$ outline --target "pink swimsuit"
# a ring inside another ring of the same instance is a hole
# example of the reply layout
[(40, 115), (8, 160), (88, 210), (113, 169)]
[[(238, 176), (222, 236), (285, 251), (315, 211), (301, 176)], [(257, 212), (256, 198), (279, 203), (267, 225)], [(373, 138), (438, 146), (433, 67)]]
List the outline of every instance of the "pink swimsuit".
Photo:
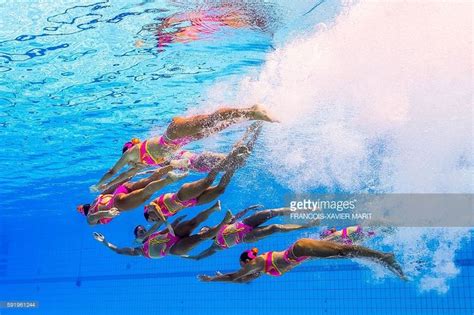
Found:
[[(237, 222), (232, 224), (221, 227), (216, 236), (215, 240), (215, 244), (221, 248), (226, 249), (237, 244), (241, 243), (246, 235), (254, 229), (252, 227), (241, 222)], [(233, 234), (235, 236), (227, 243), (226, 238)]]
[(359, 237), (363, 234), (362, 229), (360, 225), (358, 225), (356, 231), (355, 230), (352, 237), (348, 232), (347, 228), (345, 228), (342, 230), (341, 237), (341, 241), (345, 244), (351, 245), (354, 241), (355, 238)]
[(194, 153), (187, 151), (184, 150), (179, 152), (172, 158), (178, 160), (183, 159), (187, 159), (189, 162), (189, 168), (197, 172), (205, 173), (209, 173), (212, 169), (212, 167), (204, 165), (198, 166), (198, 160), (200, 156), (200, 154)]
[[(160, 166), (165, 162), (165, 158), (163, 157), (158, 158), (154, 158), (152, 154), (149, 152), (147, 145), (149, 140), (146, 140), (139, 144), (140, 162), (146, 165), (153, 166)], [(159, 145), (167, 150), (172, 151), (176, 151), (181, 147), (193, 141), (192, 137), (185, 137), (173, 140), (168, 140), (164, 134), (158, 141)]]
[[(99, 195), (91, 208), (88, 213), (89, 214), (87, 215), (96, 213), (99, 209), (99, 206), (105, 206), (107, 209), (104, 210), (109, 210), (114, 207), (114, 200), (116, 196), (117, 195), (122, 193), (127, 194), (131, 191), (123, 184), (116, 188), (109, 200), (105, 202), (103, 201), (109, 196), (108, 194), (104, 195)], [(107, 224), (111, 222), (113, 218), (102, 218), (97, 221), (97, 224)]]
[[(262, 255), (265, 260), (264, 272), (269, 275), (274, 276), (280, 276), (284, 274), (287, 270), (282, 271), (278, 269), (278, 268), (274, 262), (273, 252), (268, 252)], [(283, 258), (290, 266), (292, 268), (298, 265), (302, 262), (310, 258), (309, 256), (298, 257), (295, 259), (289, 256), (294, 256), (293, 251), (293, 245), (285, 251), (283, 255)]]
[[(146, 258), (160, 258), (166, 256), (169, 252), (172, 247), (181, 239), (176, 236), (174, 236), (170, 233), (157, 232), (152, 234), (144, 241), (143, 246), (143, 252)], [(164, 245), (160, 251), (160, 256), (152, 256), (150, 252), (150, 247), (155, 245), (160, 244)]]
[[(165, 217), (170, 217), (174, 215), (179, 211), (186, 208), (195, 206), (198, 202), (196, 198), (191, 199), (186, 201), (180, 201), (177, 196), (177, 193), (168, 193), (162, 195), (150, 203), (150, 205), (154, 205), (157, 211), (158, 211)], [(146, 206), (144, 211), (148, 211)]]

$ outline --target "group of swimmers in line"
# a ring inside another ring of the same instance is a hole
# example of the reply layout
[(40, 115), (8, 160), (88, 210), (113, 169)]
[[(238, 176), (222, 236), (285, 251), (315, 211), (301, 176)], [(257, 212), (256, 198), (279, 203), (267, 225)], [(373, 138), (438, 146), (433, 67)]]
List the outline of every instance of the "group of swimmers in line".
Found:
[[(222, 108), (210, 114), (187, 117), (175, 117), (162, 136), (144, 140), (133, 139), (123, 145), (122, 156), (91, 190), (100, 193), (91, 204), (81, 204), (77, 208), (90, 225), (110, 223), (116, 216), (146, 203), (157, 192), (167, 185), (181, 180), (187, 176), (189, 171), (207, 173), (205, 177), (196, 181), (183, 184), (178, 191), (161, 195), (144, 206), (144, 219), (154, 225), (148, 230), (140, 224), (134, 228), (135, 239), (141, 246), (120, 248), (110, 242), (100, 233), (93, 232), (94, 239), (118, 254), (159, 258), (170, 254), (189, 259), (199, 260), (241, 243), (253, 243), (276, 233), (307, 229), (319, 224), (318, 219), (305, 224), (264, 224), (275, 217), (289, 216), (292, 211), (288, 208), (270, 209), (264, 210), (258, 205), (252, 206), (234, 215), (228, 210), (220, 223), (214, 226), (203, 226), (197, 233), (193, 232), (215, 212), (221, 209), (218, 199), (225, 191), (236, 171), (243, 166), (251, 153), (262, 129), (263, 122), (277, 123), (259, 104), (248, 108)], [(332, 229), (322, 232), (320, 240), (307, 238), (299, 239), (284, 251), (272, 251), (259, 254), (256, 248), (242, 252), (240, 259), (241, 270), (227, 274), (217, 273), (213, 276), (200, 275), (199, 280), (206, 281), (248, 282), (264, 274), (279, 276), (310, 258), (363, 258), (372, 260), (386, 267), (402, 279), (406, 279), (404, 273), (392, 254), (374, 250), (355, 244), (353, 236), (361, 236), (365, 233), (357, 226), (340, 230)], [(245, 121), (254, 121), (228, 154), (209, 152), (196, 153), (181, 149), (186, 145), (217, 133), (230, 126)], [(186, 208), (208, 204), (215, 201), (212, 206), (189, 220), (184, 220), (184, 216), (177, 216), (173, 221), (169, 220)], [(196, 255), (188, 254), (198, 245), (209, 240), (213, 242), (207, 249)], [(133, 182), (132, 177), (152, 174), (147, 177)], [(118, 174), (128, 164), (128, 169)], [(219, 182), (213, 185), (219, 176)]]

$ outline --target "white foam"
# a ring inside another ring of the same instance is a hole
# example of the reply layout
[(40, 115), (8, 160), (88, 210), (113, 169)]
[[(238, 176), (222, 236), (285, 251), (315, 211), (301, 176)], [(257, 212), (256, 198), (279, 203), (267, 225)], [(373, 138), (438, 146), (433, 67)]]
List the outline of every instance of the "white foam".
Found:
[[(268, 169), (280, 183), (298, 191), (308, 191), (321, 187), (357, 192), (371, 190), (387, 192), (473, 192), (473, 98), (472, 3), (468, 1), (458, 2), (422, 1), (365, 1), (357, 4), (339, 16), (333, 25), (315, 27), (314, 31), (304, 37), (294, 39), (271, 53), (258, 75), (242, 78), (238, 84), (226, 82), (219, 83), (209, 93), (209, 104), (236, 103), (263, 103), (282, 120), (281, 124), (267, 127), (264, 139), (267, 154), (264, 159)], [(404, 267), (417, 276), (414, 266), (420, 259), (431, 261), (435, 268), (421, 276), (420, 288), (446, 293), (448, 280), (454, 277), (459, 271), (453, 263), (454, 255), (468, 229), (443, 229), (435, 232), (431, 229), (400, 229), (387, 240), (403, 258)], [(422, 244), (436, 240), (438, 244), (433, 250)]]

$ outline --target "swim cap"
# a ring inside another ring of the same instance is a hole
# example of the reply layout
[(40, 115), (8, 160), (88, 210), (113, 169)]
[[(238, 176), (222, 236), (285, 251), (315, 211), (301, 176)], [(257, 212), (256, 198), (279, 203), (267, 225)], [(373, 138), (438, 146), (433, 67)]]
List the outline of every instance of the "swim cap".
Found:
[(86, 216), (87, 216), (88, 212), (90, 208), (90, 204), (86, 204), (82, 205), (78, 205), (76, 209), (77, 209), (78, 212)]
[(149, 208), (146, 204), (144, 207), (144, 217), (146, 220), (147, 222), (149, 219)]
[(252, 259), (256, 258), (258, 253), (258, 249), (256, 248), (252, 248), (251, 250), (247, 251), (248, 255), (249, 258)]
[(146, 233), (146, 228), (142, 225), (137, 225), (134, 230), (134, 234), (136, 238), (137, 237), (139, 236), (137, 235), (140, 230), (145, 231)]
[(256, 248), (252, 248), (251, 250), (247, 250), (242, 253), (240, 257), (240, 261), (244, 263), (246, 263), (250, 260), (252, 260), (256, 258), (258, 253), (258, 249)]
[(137, 138), (132, 138), (132, 139), (124, 144), (122, 149), (122, 153), (124, 153), (134, 146), (135, 145), (140, 143), (140, 140)]

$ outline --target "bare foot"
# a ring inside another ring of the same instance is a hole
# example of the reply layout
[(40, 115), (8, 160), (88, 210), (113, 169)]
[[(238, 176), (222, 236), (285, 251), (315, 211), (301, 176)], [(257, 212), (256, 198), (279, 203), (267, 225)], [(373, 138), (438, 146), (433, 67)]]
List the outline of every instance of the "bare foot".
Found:
[(221, 203), (219, 199), (210, 209), (213, 211), (220, 211), (221, 209)]
[(269, 122), (279, 122), (279, 121), (271, 117), (268, 113), (262, 106), (257, 104), (257, 105), (252, 106), (250, 109), (253, 113), (254, 119), (257, 120), (261, 120)]
[(244, 145), (241, 145), (235, 148), (234, 149), (232, 153), (235, 157), (245, 157), (249, 155), (251, 153), (248, 147)]
[(233, 215), (229, 209), (226, 213), (226, 215), (224, 219), (224, 222), (227, 224), (231, 222), (233, 218)]
[(189, 159), (176, 159), (178, 160), (174, 160), (170, 161), (170, 166), (171, 166), (176, 169), (188, 169), (190, 165), (191, 164)]
[(388, 269), (394, 273), (400, 278), (403, 280), (407, 281), (408, 280), (403, 271), (400, 265), (396, 262), (394, 254), (390, 253), (383, 255), (386, 256), (380, 260), (385, 264)]
[(229, 162), (230, 163), (226, 166), (226, 170), (230, 170), (232, 168), (237, 168), (241, 167), (245, 164), (246, 160), (251, 153), (251, 151), (246, 146), (242, 145), (234, 149), (232, 153), (232, 157)]

